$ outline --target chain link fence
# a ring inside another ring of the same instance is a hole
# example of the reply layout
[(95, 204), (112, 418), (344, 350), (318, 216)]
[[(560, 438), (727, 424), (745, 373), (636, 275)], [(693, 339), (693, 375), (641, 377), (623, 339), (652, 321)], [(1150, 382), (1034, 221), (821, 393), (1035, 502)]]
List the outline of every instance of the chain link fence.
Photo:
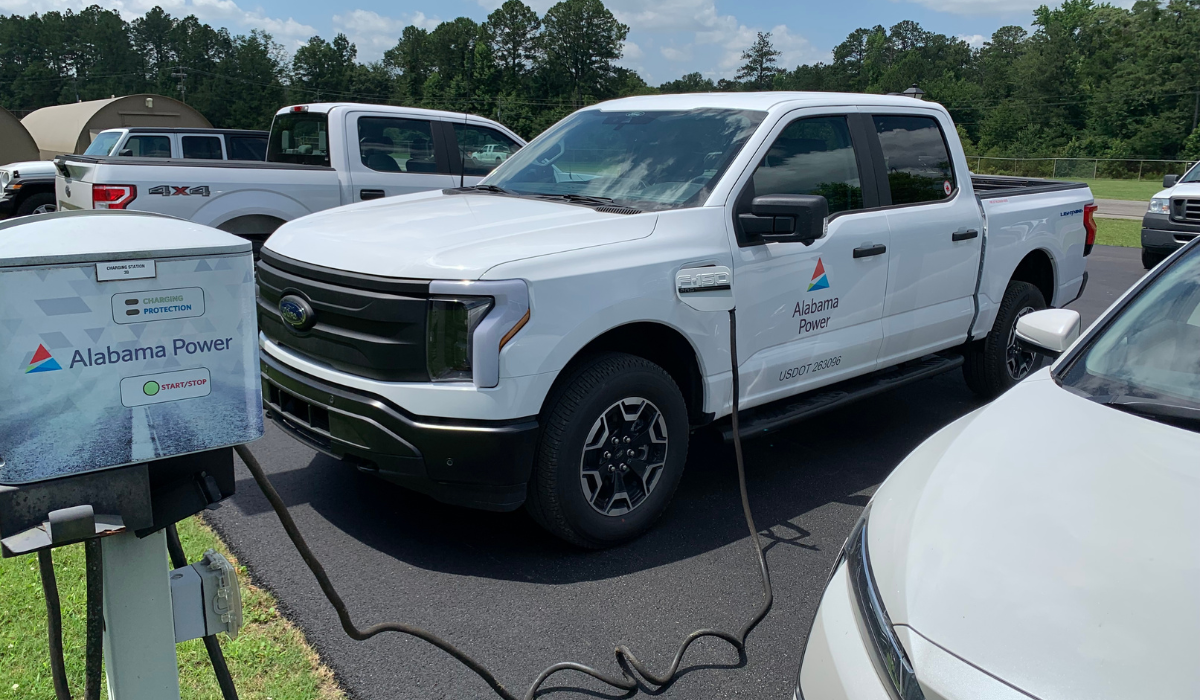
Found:
[(1171, 174), (1182, 175), (1197, 161), (1144, 159), (1052, 158), (1016, 158), (968, 156), (974, 174), (1005, 175), (1059, 179), (1161, 180), (1164, 175)]

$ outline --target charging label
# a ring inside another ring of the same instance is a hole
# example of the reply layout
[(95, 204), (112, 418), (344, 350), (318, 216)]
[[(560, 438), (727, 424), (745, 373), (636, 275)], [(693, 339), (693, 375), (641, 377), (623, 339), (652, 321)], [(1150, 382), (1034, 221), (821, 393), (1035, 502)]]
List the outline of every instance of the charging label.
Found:
[(122, 404), (127, 407), (134, 407), (184, 399), (208, 396), (211, 391), (210, 372), (205, 367), (171, 372), (123, 378), (120, 383)]
[(115, 322), (119, 324), (143, 323), (151, 321), (198, 317), (205, 314), (205, 304), (204, 289), (197, 287), (114, 294), (112, 298), (112, 315)]

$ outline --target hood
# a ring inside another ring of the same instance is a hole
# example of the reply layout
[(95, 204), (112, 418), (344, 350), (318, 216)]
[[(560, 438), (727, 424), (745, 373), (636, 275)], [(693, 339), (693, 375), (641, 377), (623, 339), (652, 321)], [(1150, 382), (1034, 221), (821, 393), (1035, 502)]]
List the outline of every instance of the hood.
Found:
[(1189, 182), (1185, 183), (1177, 183), (1173, 188), (1165, 189), (1154, 195), (1154, 198), (1185, 197), (1193, 197), (1200, 198), (1200, 182)]
[(331, 209), (284, 224), (270, 238), (265, 247), (284, 256), (325, 267), (387, 277), (425, 279), (479, 279), (492, 267), (502, 263), (642, 238), (653, 232), (657, 214), (624, 215), (599, 212), (590, 207), (506, 196), (427, 192)]
[(7, 163), (0, 167), (0, 171), (7, 171), (8, 176), (5, 180), (12, 179), (12, 175), (15, 171), (23, 178), (29, 178), (33, 177), (42, 178), (53, 178), (56, 173), (55, 167), (52, 161), (24, 161), (26, 162)]
[(906, 458), (875, 495), (868, 528), (871, 565), (889, 615), (960, 658), (1042, 700), (1200, 697), (1200, 515), (1200, 435), (1101, 406), (1061, 389), (1044, 369), (991, 404), (942, 430)]

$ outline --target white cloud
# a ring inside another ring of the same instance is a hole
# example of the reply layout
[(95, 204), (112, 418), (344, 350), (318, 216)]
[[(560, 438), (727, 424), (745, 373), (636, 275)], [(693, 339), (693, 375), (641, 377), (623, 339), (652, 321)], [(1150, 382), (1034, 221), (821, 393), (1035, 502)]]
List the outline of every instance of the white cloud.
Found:
[(260, 10), (245, 10), (231, 0), (111, 0), (0, 0), (0, 12), (27, 15), (35, 12), (42, 13), (53, 10), (64, 11), (68, 9), (78, 11), (90, 5), (97, 4), (107, 9), (118, 11), (125, 20), (130, 21), (141, 16), (157, 5), (174, 17), (182, 17), (192, 14), (205, 22), (243, 32), (257, 28), (269, 32), (279, 41), (292, 48), (318, 33), (318, 29), (289, 17), (285, 19), (267, 16)]
[(334, 31), (345, 33), (358, 49), (358, 60), (367, 62), (380, 59), (385, 51), (395, 46), (405, 26), (412, 25), (428, 30), (433, 29), (443, 21), (436, 17), (427, 17), (423, 12), (418, 12), (398, 18), (387, 17), (370, 10), (355, 9), (347, 13), (333, 16)]
[(966, 43), (972, 48), (977, 49), (982, 47), (987, 42), (987, 38), (980, 34), (969, 35), (961, 34), (957, 38)]
[(641, 47), (636, 43), (627, 40), (623, 43), (622, 50), (623, 58), (629, 60), (637, 60), (642, 59), (645, 55), (645, 53)]
[(661, 55), (668, 60), (674, 62), (681, 62), (691, 60), (692, 56), (691, 46), (690, 45), (682, 49), (671, 47), (662, 47), (660, 50)]

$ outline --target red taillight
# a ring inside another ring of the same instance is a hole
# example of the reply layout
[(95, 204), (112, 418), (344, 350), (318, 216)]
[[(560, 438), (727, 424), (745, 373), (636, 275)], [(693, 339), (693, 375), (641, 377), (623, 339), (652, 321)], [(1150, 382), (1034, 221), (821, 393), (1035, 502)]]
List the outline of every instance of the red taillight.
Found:
[(92, 186), (93, 209), (125, 209), (136, 197), (136, 185), (103, 185), (97, 184)]
[(1084, 224), (1086, 233), (1084, 253), (1084, 256), (1089, 255), (1095, 243), (1097, 232), (1097, 227), (1094, 218), (1094, 214), (1099, 207), (1094, 204), (1089, 204), (1084, 206)]

